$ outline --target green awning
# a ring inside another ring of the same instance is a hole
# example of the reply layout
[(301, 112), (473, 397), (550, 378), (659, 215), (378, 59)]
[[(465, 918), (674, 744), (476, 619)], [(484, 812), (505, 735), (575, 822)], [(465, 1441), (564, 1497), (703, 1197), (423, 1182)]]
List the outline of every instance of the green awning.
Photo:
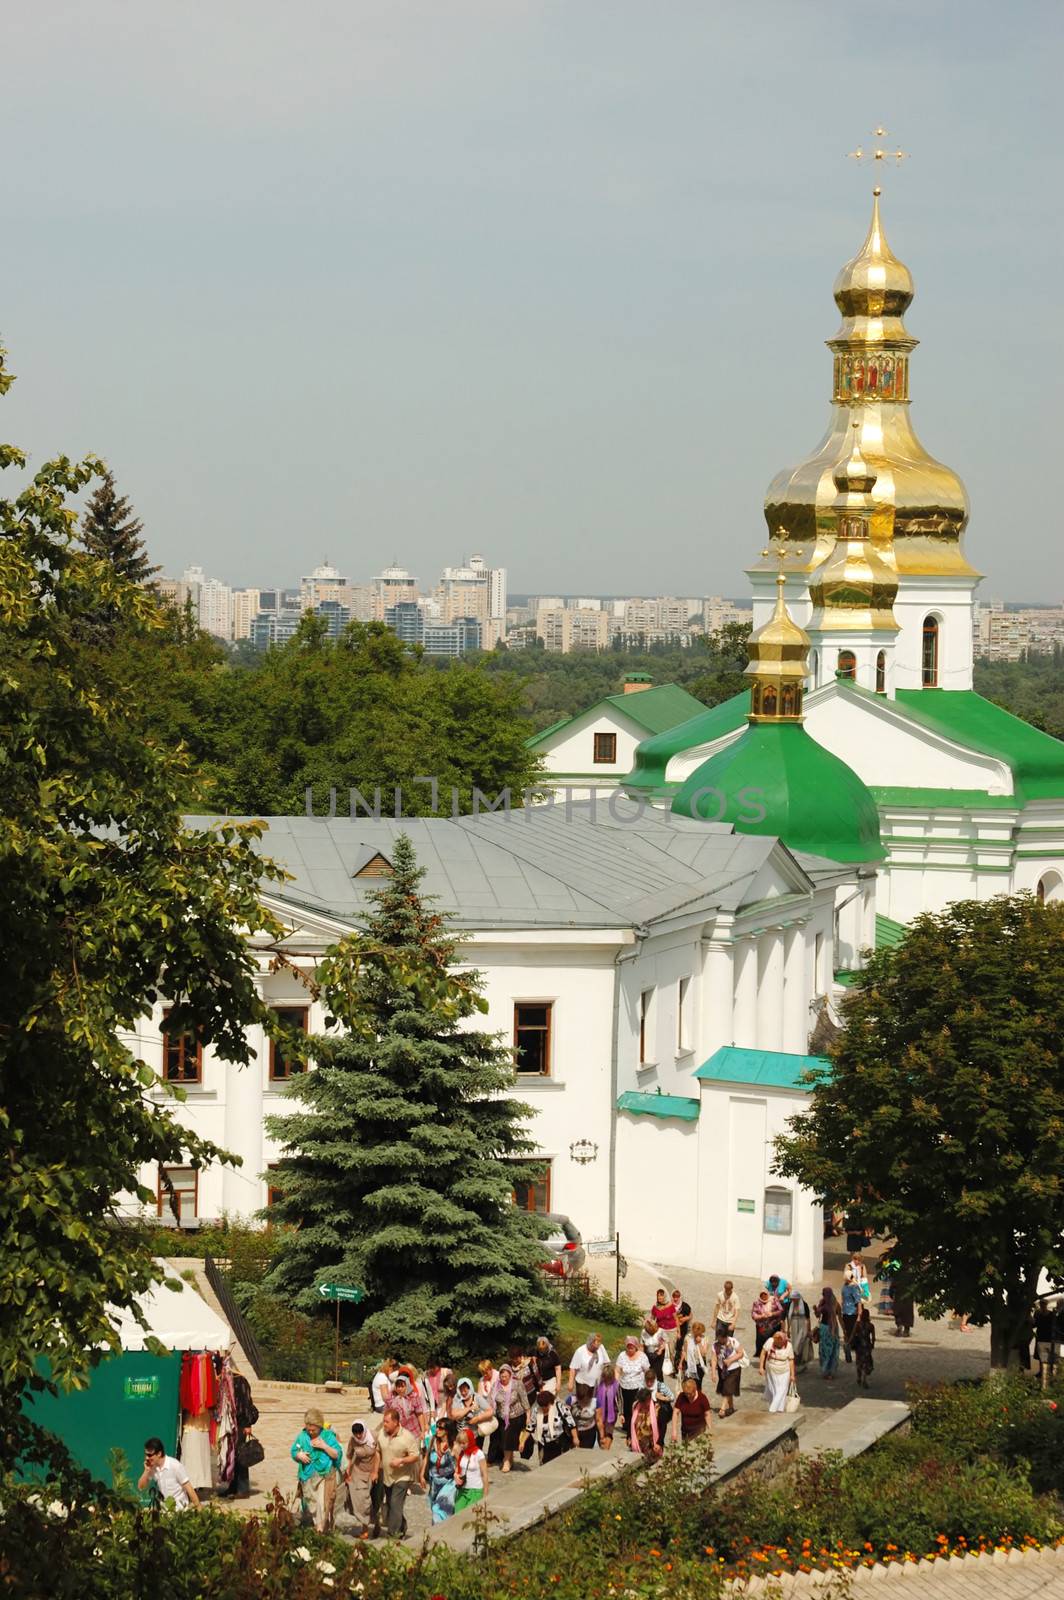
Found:
[(697, 1120), (701, 1104), (698, 1099), (658, 1093), (628, 1091), (619, 1095), (617, 1109), (637, 1115), (649, 1115), (664, 1118), (674, 1118), (685, 1121)]
[(830, 1069), (830, 1062), (825, 1057), (760, 1050), (725, 1045), (718, 1050), (693, 1074), (697, 1079), (786, 1088), (808, 1092), (810, 1085), (802, 1081), (805, 1074), (825, 1072)]

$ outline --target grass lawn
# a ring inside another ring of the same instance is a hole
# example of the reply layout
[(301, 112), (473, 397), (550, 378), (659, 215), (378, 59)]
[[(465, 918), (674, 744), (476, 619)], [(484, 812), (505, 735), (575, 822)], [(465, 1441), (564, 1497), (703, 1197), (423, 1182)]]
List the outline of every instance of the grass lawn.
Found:
[(558, 1333), (556, 1344), (560, 1355), (567, 1361), (576, 1347), (583, 1343), (588, 1332), (594, 1330), (601, 1334), (603, 1342), (611, 1357), (616, 1357), (626, 1336), (630, 1333), (640, 1336), (640, 1324), (636, 1322), (620, 1325), (608, 1324), (600, 1320), (588, 1319), (587, 1314), (574, 1314), (562, 1305), (558, 1311)]

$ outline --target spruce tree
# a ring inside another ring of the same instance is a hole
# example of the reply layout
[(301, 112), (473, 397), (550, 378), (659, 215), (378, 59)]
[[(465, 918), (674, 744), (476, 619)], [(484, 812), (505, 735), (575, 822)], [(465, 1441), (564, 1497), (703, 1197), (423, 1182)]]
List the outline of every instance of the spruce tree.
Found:
[(112, 472), (107, 468), (100, 483), (88, 501), (82, 523), (82, 540), (89, 554), (109, 561), (119, 576), (132, 583), (145, 584), (161, 569), (149, 561), (142, 537), (143, 525), (136, 516), (127, 497), (118, 494)]
[(494, 1036), (463, 1025), (485, 1006), (477, 975), (455, 970), (458, 941), (418, 891), (422, 875), (410, 839), (403, 834), (392, 851), (393, 876), (374, 895), (366, 929), (343, 940), (318, 972), (328, 1007), (348, 1031), (341, 1038), (315, 1038), (308, 1049), (314, 1068), (295, 1076), (286, 1092), (294, 1108), (267, 1123), (286, 1153), (270, 1174), (276, 1197), (269, 1218), (293, 1224), (265, 1286), (305, 1309), (322, 1306), (317, 1286), (328, 1281), (361, 1286), (367, 1294), (357, 1313), (364, 1331), (403, 1351), (436, 1351), (448, 1358), (496, 1352), (508, 1343), (552, 1330), (556, 1314), (540, 1268), (542, 1223), (512, 1204), (513, 1185), (538, 1174), (525, 1126), (533, 1113), (506, 1093), (515, 1082), (512, 1055)]

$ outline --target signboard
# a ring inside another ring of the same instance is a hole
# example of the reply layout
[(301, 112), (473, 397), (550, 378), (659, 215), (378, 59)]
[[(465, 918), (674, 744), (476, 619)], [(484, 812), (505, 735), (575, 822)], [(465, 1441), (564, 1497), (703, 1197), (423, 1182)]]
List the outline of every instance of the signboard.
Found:
[(737, 1201), (737, 1211), (740, 1213), (754, 1214), (756, 1210), (756, 1203), (754, 1199), (739, 1198)]
[(595, 1257), (604, 1256), (613, 1256), (616, 1252), (616, 1241), (613, 1237), (605, 1240), (591, 1240), (585, 1241), (585, 1249), (588, 1255)]
[(318, 1286), (318, 1293), (324, 1299), (339, 1302), (345, 1302), (360, 1303), (365, 1297), (365, 1290), (358, 1286), (326, 1283)]
[(125, 1400), (148, 1400), (155, 1399), (159, 1393), (160, 1381), (157, 1373), (140, 1376), (127, 1375), (124, 1379), (123, 1396)]

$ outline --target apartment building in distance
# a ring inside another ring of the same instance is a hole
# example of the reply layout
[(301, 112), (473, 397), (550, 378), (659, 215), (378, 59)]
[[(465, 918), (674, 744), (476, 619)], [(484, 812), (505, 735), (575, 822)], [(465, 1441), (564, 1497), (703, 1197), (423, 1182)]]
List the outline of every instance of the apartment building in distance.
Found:
[(1001, 599), (975, 606), (973, 621), (973, 649), (976, 656), (991, 660), (1019, 660), (1027, 651), (1048, 652), (1056, 645), (1064, 645), (1064, 607), (1007, 608)]
[(543, 642), (546, 651), (556, 653), (569, 653), (573, 651), (588, 650), (596, 651), (608, 649), (610, 637), (610, 614), (599, 604), (597, 608), (586, 606), (562, 607), (540, 605), (536, 612), (536, 634)]

